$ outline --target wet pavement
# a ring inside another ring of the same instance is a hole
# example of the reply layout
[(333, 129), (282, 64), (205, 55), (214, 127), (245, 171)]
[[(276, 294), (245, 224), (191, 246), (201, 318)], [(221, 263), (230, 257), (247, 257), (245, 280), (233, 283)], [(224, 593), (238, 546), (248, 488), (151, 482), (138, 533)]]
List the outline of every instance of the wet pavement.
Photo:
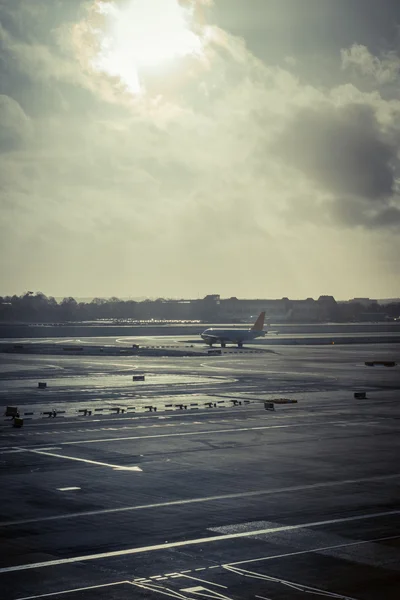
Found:
[[(399, 368), (366, 367), (365, 360), (399, 360), (399, 346), (389, 345), (282, 348), (276, 353), (181, 359), (94, 358), (0, 355), (2, 379), (1, 403), (5, 406), (13, 402), (35, 412), (20, 430), (3, 419), (0, 425), (0, 462), (2, 506), (0, 518), (0, 596), (2, 600), (47, 598), (80, 600), (148, 598), (291, 599), (311, 598), (396, 599), (400, 596), (400, 447)], [(265, 411), (263, 401), (279, 397), (297, 399), (297, 405), (275, 405), (275, 411)], [(53, 405), (69, 407), (66, 414), (49, 419), (40, 412)], [(96, 409), (104, 405), (103, 413), (75, 417), (81, 405)], [(126, 407), (128, 397), (136, 409), (116, 415), (115, 406)], [(132, 382), (135, 371), (147, 374), (144, 382)], [(366, 399), (354, 399), (355, 390), (366, 390)], [(37, 390), (37, 381), (47, 380), (47, 390)], [(157, 413), (149, 412), (144, 403), (158, 407)]]

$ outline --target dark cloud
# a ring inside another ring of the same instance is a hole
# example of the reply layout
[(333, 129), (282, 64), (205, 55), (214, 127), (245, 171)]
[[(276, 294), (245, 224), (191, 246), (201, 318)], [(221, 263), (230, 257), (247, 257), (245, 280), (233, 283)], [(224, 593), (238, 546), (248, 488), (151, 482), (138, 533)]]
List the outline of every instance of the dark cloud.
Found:
[(83, 9), (85, 4), (84, 0), (53, 0), (49, 2), (46, 0), (36, 0), (32, 1), (20, 0), (0, 0), (0, 21), (3, 27), (14, 37), (18, 39), (23, 39), (31, 43), (36, 43), (39, 39), (42, 44), (52, 44), (54, 41), (54, 32), (60, 25), (78, 20), (82, 15)]
[(392, 195), (395, 182), (395, 169), (398, 164), (398, 151), (393, 134), (384, 132), (378, 123), (374, 110), (367, 105), (352, 104), (338, 108), (327, 104), (314, 108), (307, 108), (299, 111), (287, 125), (276, 146), (277, 153), (289, 164), (300, 170), (322, 188), (341, 195), (357, 196), (366, 200), (384, 200)]
[(31, 116), (36, 116), (62, 113), (66, 111), (86, 114), (98, 107), (99, 102), (88, 86), (84, 86), (84, 79), (70, 45), (71, 27), (84, 16), (86, 3), (81, 0), (54, 0), (51, 4), (44, 0), (38, 0), (29, 3), (24, 0), (0, 0), (0, 93), (14, 98), (26, 113)]
[[(362, 199), (355, 197), (349, 197), (347, 198), (337, 198), (324, 206), (324, 218), (325, 222), (333, 221), (334, 225), (340, 224), (352, 228), (361, 227), (366, 230), (376, 230), (383, 229), (396, 231), (400, 226), (400, 205), (399, 198), (392, 199), (393, 205), (387, 204), (377, 206), (365, 203)], [(396, 202), (398, 206), (394, 206)]]
[(215, 0), (217, 18), (221, 25), (236, 34), (245, 37), (251, 50), (265, 58), (278, 58), (283, 55), (308, 55), (330, 53), (335, 53), (355, 42), (369, 46), (374, 51), (385, 46), (393, 46), (398, 40), (398, 28), (400, 24), (400, 5), (399, 0), (222, 0)]
[(381, 211), (374, 216), (367, 224), (372, 227), (385, 227), (400, 228), (400, 199), (397, 197), (397, 203), (399, 207), (391, 206)]

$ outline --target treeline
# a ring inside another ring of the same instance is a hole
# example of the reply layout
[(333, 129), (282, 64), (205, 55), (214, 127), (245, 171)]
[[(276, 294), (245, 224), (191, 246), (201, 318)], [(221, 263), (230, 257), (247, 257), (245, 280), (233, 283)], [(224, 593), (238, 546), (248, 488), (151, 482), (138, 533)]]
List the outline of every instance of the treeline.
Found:
[[(15, 296), (0, 297), (0, 322), (7, 323), (23, 322), (28, 323), (55, 323), (106, 320), (116, 321), (121, 320), (210, 320), (229, 321), (231, 317), (224, 315), (223, 300), (220, 307), (211, 307), (203, 300), (196, 300), (188, 302), (160, 298), (156, 300), (146, 300), (139, 302), (131, 300), (121, 300), (115, 297), (109, 299), (95, 298), (89, 302), (77, 302), (73, 297), (67, 297), (58, 302), (54, 297), (48, 297), (42, 293), (28, 292), (20, 296)], [(378, 321), (391, 320), (400, 318), (400, 302), (383, 305), (372, 303), (367, 306), (363, 304), (354, 302), (337, 304), (334, 299), (330, 306), (314, 320), (341, 322)], [(294, 315), (287, 320), (295, 322), (301, 322), (298, 316)]]
[(89, 302), (77, 302), (73, 297), (67, 297), (59, 302), (53, 297), (48, 297), (41, 292), (35, 293), (29, 292), (21, 296), (0, 297), (0, 322), (22, 322), (53, 323), (77, 321), (89, 321), (103, 319), (117, 320), (178, 319), (186, 318), (179, 315), (179, 303), (170, 303), (163, 300), (147, 300), (140, 302), (129, 300), (124, 301), (114, 297), (109, 299), (95, 298)]

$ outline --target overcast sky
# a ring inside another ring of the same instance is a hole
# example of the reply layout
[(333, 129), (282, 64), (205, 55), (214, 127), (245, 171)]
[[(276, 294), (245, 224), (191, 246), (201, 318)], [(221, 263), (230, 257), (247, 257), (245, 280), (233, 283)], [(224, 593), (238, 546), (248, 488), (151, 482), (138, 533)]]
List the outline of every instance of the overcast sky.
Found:
[(304, 297), (331, 294), (338, 298), (400, 296), (400, 1), (394, 0), (177, 0), (0, 0), (0, 295), (39, 289), (48, 295), (99, 296), (197, 297), (212, 293), (242, 297)]

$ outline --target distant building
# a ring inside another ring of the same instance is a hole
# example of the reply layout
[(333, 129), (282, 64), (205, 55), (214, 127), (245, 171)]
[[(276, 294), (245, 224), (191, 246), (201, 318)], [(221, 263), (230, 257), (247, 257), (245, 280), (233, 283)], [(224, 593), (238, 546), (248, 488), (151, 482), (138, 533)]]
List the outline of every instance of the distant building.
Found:
[(192, 301), (193, 309), (192, 313), (198, 315), (195, 317), (207, 321), (218, 321), (220, 317), (220, 295), (216, 294), (208, 295), (203, 299), (201, 300), (196, 300)]
[(320, 320), (325, 321), (332, 320), (336, 320), (338, 313), (338, 306), (336, 301), (333, 296), (324, 295), (319, 297), (318, 302), (320, 313)]
[(155, 316), (172, 319), (192, 319), (210, 322), (241, 323), (239, 322), (251, 323), (262, 311), (266, 311), (266, 323), (301, 322), (318, 322), (335, 319), (337, 315), (337, 304), (333, 296), (322, 296), (317, 300), (310, 298), (302, 300), (292, 300), (286, 297), (279, 299), (241, 299), (234, 297), (222, 299), (219, 294), (209, 294), (202, 299), (190, 300), (167, 300), (160, 298), (149, 306), (149, 311)]
[(376, 299), (364, 298), (355, 298), (351, 300), (349, 300), (349, 303), (355, 303), (360, 304), (363, 306), (369, 306), (372, 304), (378, 304), (378, 302)]
[(317, 301), (312, 298), (308, 298), (304, 300), (291, 300), (286, 297), (279, 299), (240, 299), (236, 297), (221, 299), (219, 295), (209, 295), (202, 300), (192, 301), (193, 311), (198, 313), (202, 319), (211, 320), (219, 319), (224, 322), (250, 322), (264, 310), (266, 314), (266, 322), (278, 323), (283, 322), (316, 322), (332, 318), (336, 307), (336, 300), (331, 296), (322, 296)]

